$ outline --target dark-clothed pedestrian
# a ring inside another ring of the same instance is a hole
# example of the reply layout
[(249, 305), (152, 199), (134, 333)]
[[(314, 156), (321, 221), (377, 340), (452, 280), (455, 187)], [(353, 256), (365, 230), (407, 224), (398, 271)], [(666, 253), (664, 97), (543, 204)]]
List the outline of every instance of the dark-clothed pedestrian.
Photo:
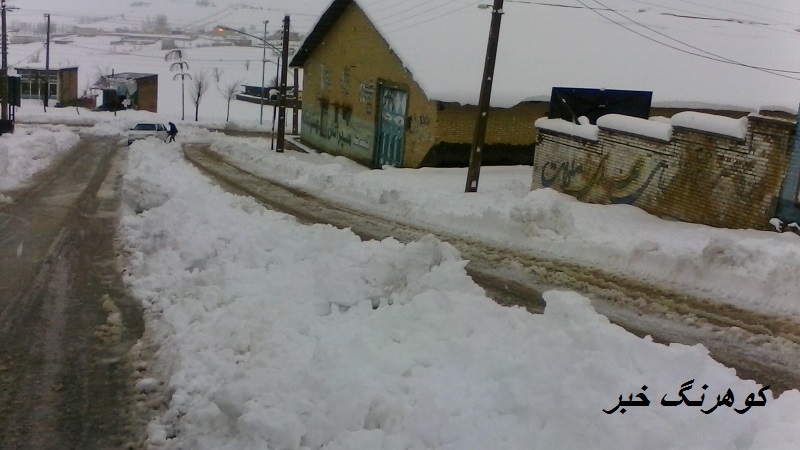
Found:
[(175, 124), (171, 122), (169, 122), (169, 129), (168, 134), (169, 138), (169, 142), (174, 142), (176, 136), (178, 132), (177, 128)]

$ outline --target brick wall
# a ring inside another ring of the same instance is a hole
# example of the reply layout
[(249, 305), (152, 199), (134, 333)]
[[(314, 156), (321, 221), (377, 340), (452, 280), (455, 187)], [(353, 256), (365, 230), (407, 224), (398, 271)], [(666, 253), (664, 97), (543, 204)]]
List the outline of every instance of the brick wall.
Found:
[(744, 139), (686, 128), (673, 127), (670, 141), (600, 127), (598, 141), (580, 138), (540, 128), (534, 161), (532, 189), (549, 187), (574, 196), (583, 201), (602, 204), (619, 203), (635, 205), (657, 216), (721, 227), (765, 229), (771, 216), (785, 176), (794, 130), (794, 121), (780, 118), (752, 115), (747, 118), (747, 132)]
[[(536, 128), (532, 125), (536, 119), (546, 116), (549, 109), (549, 102), (523, 102), (511, 108), (492, 108), (488, 116), (486, 136), (485, 140), (486, 144), (530, 145), (536, 141)], [(437, 134), (442, 141), (449, 142), (462, 142), (471, 143), (478, 112), (477, 106), (462, 106), (457, 104), (443, 103), (439, 107), (439, 118)]]

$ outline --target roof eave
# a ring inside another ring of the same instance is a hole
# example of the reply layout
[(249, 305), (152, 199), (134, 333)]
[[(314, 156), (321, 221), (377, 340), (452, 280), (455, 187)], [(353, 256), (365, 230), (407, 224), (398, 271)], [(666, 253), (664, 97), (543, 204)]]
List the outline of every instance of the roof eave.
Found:
[(289, 66), (294, 67), (302, 67), (316, 48), (320, 45), (331, 28), (338, 20), (343, 13), (351, 4), (355, 3), (355, 0), (333, 0), (329, 7), (325, 10), (312, 30), (307, 36), (291, 60)]

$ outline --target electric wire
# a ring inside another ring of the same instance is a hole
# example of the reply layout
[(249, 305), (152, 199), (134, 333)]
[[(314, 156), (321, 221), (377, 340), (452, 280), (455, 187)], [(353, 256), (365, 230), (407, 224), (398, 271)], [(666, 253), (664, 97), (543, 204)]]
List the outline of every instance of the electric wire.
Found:
[(391, 29), (391, 28), (382, 31), (388, 34), (395, 33), (409, 29), (420, 25), (449, 15), (468, 8), (473, 7), (483, 2), (483, 0), (478, 0), (471, 3), (465, 5), (459, 8), (454, 9), (439, 15), (433, 16), (427, 19), (416, 22), (400, 28)]
[[(777, 76), (800, 81), (800, 78), (791, 76), (786, 74), (799, 74), (800, 71), (794, 71), (768, 68), (747, 64), (717, 55), (698, 48), (679, 40), (675, 39), (635, 21), (615, 11), (612, 11), (630, 21), (652, 32), (654, 32), (690, 48), (697, 50), (702, 53), (693, 52), (658, 40), (652, 37), (631, 28), (615, 20), (604, 15), (599, 11), (588, 7), (582, 0), (575, 0), (579, 3), (608, 21), (637, 35), (650, 41), (677, 51), (698, 57), (719, 62), (743, 67), (757, 70)], [(592, 0), (604, 7), (608, 8), (597, 0)]]
[(418, 12), (412, 15), (406, 17), (400, 18), (396, 20), (381, 24), (381, 26), (386, 27), (415, 18), (430, 12), (447, 6), (455, 2), (461, 0), (450, 0), (446, 2), (438, 4), (427, 9)]
[[(775, 32), (792, 35), (800, 39), (800, 34), (795, 30), (789, 30), (775, 27), (771, 24), (759, 23), (753, 21), (749, 21), (732, 17), (728, 18), (713, 17), (698, 13), (694, 11), (671, 7), (664, 6), (664, 5), (643, 0), (629, 0), (629, 1), (659, 8), (668, 11), (675, 11), (679, 13), (687, 14), (686, 16), (672, 13), (662, 12), (661, 15), (672, 15), (677, 17), (704, 20), (725, 21), (730, 22), (735, 21), (740, 24), (768, 30)], [(793, 28), (798, 26), (795, 24), (778, 20), (766, 19), (773, 23), (793, 27)]]

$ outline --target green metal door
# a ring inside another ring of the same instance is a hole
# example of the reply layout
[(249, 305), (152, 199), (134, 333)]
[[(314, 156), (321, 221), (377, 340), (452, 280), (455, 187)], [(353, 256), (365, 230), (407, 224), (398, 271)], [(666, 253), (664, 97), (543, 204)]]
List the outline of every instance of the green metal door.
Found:
[(398, 167), (402, 166), (406, 124), (407, 92), (385, 86), (380, 89), (380, 103), (375, 155), (377, 168), (387, 165)]

